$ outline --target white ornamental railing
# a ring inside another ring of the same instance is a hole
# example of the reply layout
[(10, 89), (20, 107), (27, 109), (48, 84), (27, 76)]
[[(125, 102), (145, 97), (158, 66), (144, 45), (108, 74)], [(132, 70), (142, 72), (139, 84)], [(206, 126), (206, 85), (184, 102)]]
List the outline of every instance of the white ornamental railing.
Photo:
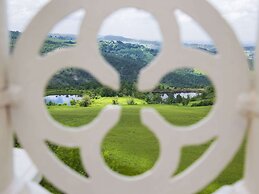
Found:
[[(247, 131), (248, 133), (248, 142), (246, 162), (246, 170), (244, 179), (234, 185), (221, 188), (216, 194), (259, 194), (259, 122), (258, 117), (259, 105), (258, 100), (259, 84), (255, 79), (251, 80), (245, 55), (234, 33), (226, 22), (213, 6), (204, 0), (166, 0), (162, 1), (150, 0), (110, 0), (109, 2), (96, 0), (53, 0), (36, 15), (19, 40), (14, 53), (10, 56), (8, 52), (8, 34), (6, 22), (6, 6), (4, 0), (0, 0), (0, 155), (0, 193), (32, 193), (36, 194), (48, 192), (37, 184), (35, 180), (39, 172), (56, 186), (66, 193), (77, 194), (145, 194), (190, 194), (199, 191), (216, 178), (236, 153)], [(213, 82), (217, 91), (217, 101), (210, 115), (204, 120), (196, 125), (188, 127), (176, 127), (165, 121), (158, 112), (153, 109), (142, 109), (141, 114), (142, 123), (150, 129), (159, 139), (161, 152), (160, 157), (153, 169), (140, 176), (134, 177), (126, 177), (115, 173), (107, 167), (101, 155), (100, 148), (102, 140), (107, 132), (119, 121), (121, 112), (120, 106), (106, 107), (93, 122), (76, 130), (56, 124), (48, 115), (43, 99), (45, 86), (51, 76), (60, 69), (70, 66), (81, 68), (93, 75), (100, 83), (113, 89), (118, 89), (120, 85), (119, 75), (100, 55), (96, 39), (100, 27), (104, 19), (113, 12), (123, 7), (134, 7), (146, 10), (153, 14), (159, 22), (164, 40), (163, 50), (157, 60), (142, 70), (139, 76), (138, 85), (139, 91), (151, 91), (167, 73), (179, 68), (188, 67), (200, 69), (208, 75)], [(39, 56), (39, 50), (45, 38), (54, 25), (67, 15), (80, 9), (86, 10), (86, 18), (83, 22), (76, 47), (58, 51), (53, 54), (43, 57)], [(174, 16), (175, 10), (181, 10), (197, 21), (211, 37), (219, 51), (217, 55), (212, 55), (181, 46), (179, 27)], [(88, 171), (90, 178), (81, 177), (58, 160), (48, 149), (46, 141), (69, 147), (76, 146), (81, 149), (83, 163)], [(212, 139), (216, 139), (207, 152), (189, 168), (181, 174), (171, 177), (172, 172), (178, 167), (181, 147), (189, 145), (199, 145)], [(12, 140), (14, 131), (30, 157), (12, 148)], [(28, 166), (19, 166), (19, 161), (15, 161), (21, 153), (26, 157)], [(29, 157), (33, 161), (37, 168), (30, 163)], [(259, 76), (259, 70), (257, 65), (257, 79)]]

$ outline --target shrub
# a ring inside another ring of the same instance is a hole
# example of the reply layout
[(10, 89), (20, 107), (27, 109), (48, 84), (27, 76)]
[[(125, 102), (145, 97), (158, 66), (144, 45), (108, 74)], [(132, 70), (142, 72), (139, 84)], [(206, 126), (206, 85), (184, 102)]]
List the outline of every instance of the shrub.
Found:
[(95, 99), (101, 99), (101, 97), (102, 96), (99, 95), (95, 96)]
[(74, 99), (73, 98), (70, 102), (71, 107), (72, 106), (75, 106), (77, 103), (78, 102)]
[(183, 107), (184, 106), (188, 106), (188, 105), (190, 101), (189, 99), (183, 99), (182, 102)]
[(90, 106), (92, 102), (90, 96), (88, 95), (84, 95), (82, 99), (82, 101), (81, 99), (79, 103), (80, 107), (86, 107)]
[(192, 107), (205, 106), (212, 106), (214, 104), (213, 100), (205, 100), (201, 101), (202, 102), (192, 104)]
[(127, 100), (127, 104), (130, 105), (136, 105), (136, 104), (133, 98), (131, 98)]
[(118, 97), (115, 97), (112, 101), (113, 106), (114, 105), (118, 105), (119, 104), (118, 99)]
[(54, 102), (50, 101), (47, 103), (47, 106), (55, 106), (56, 104)]

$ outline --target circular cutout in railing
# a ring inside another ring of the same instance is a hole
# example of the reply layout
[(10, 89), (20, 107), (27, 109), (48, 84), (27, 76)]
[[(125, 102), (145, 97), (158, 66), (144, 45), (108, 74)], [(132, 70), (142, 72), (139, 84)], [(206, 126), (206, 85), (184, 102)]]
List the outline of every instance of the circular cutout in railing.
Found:
[(64, 18), (64, 19), (54, 26), (47, 36), (41, 48), (40, 49), (39, 53), (41, 56), (45, 56), (48, 54), (57, 50), (71, 48), (71, 47), (75, 47), (77, 43), (77, 38), (79, 34), (81, 23), (85, 15), (85, 11), (83, 10), (79, 10)]
[(106, 19), (103, 23), (99, 32), (97, 39), (98, 39), (99, 49), (101, 54), (105, 60), (107, 62), (113, 66), (119, 73), (123, 82), (130, 82), (137, 79), (140, 69), (151, 63), (159, 54), (162, 48), (162, 34), (158, 23), (154, 17), (149, 13), (145, 11), (134, 8), (125, 8), (119, 10), (115, 12)]
[[(141, 123), (140, 116), (140, 111), (144, 104), (136, 104), (144, 102), (136, 98), (128, 98), (128, 104), (123, 106), (122, 114), (120, 122), (107, 134), (103, 141), (102, 148), (101, 152), (108, 167), (117, 173), (128, 176), (136, 176), (144, 173), (152, 169), (159, 157), (160, 150), (159, 141), (155, 135)], [(135, 104), (131, 104), (132, 100)]]
[[(141, 123), (139, 111), (144, 108), (150, 107), (155, 109), (169, 122), (178, 126), (187, 126), (195, 124), (205, 118), (211, 110), (216, 99), (215, 89), (209, 78), (202, 72), (198, 70), (185, 68), (174, 71), (163, 78), (159, 85), (154, 91), (146, 93), (138, 92), (135, 86), (135, 83), (122, 84), (122, 89), (118, 92), (118, 96), (115, 98), (115, 102), (123, 107), (122, 116), (119, 124), (107, 134), (103, 142), (102, 151), (106, 164), (114, 171), (121, 174), (131, 176), (139, 175), (151, 169), (154, 165), (159, 156), (159, 142), (155, 135)], [(187, 150), (183, 153), (187, 156), (191, 150)]]
[(200, 51), (205, 52), (212, 55), (216, 55), (218, 52), (217, 48), (209, 34), (191, 17), (185, 13), (180, 10), (176, 10), (175, 12), (175, 16), (177, 20), (180, 32), (182, 44), (186, 47), (196, 49)]
[(97, 80), (84, 70), (75, 68), (66, 68), (58, 72), (52, 77), (48, 83), (46, 88), (44, 100), (49, 113), (53, 119), (63, 125), (70, 127), (79, 127), (87, 124), (94, 120), (100, 112), (105, 105), (112, 104), (112, 97), (107, 96), (115, 96), (115, 92), (101, 85)]
[(141, 69), (151, 63), (160, 53), (162, 46), (162, 34), (158, 23), (154, 17), (148, 12), (134, 8), (126, 8), (118, 10), (108, 17), (103, 23), (99, 32), (98, 38), (99, 48), (101, 54), (105, 60), (119, 72), (121, 79), (121, 87), (116, 96), (114, 96), (113, 103), (122, 106), (122, 114), (120, 122), (107, 134), (103, 141), (102, 148), (102, 153), (105, 161), (110, 168), (118, 173), (129, 176), (134, 176), (142, 174), (153, 167), (159, 156), (159, 142), (155, 135), (142, 124), (140, 120), (140, 111), (147, 103), (143, 94), (137, 91), (136, 84), (138, 75)]
[[(105, 106), (110, 105), (117, 105), (116, 101), (118, 93), (101, 85), (97, 80), (84, 70), (76, 68), (67, 68), (59, 71), (51, 78), (47, 84), (45, 92), (44, 101), (49, 114), (57, 122), (62, 125), (69, 127), (79, 127), (88, 124), (94, 120)], [(59, 160), (82, 176), (88, 177), (88, 176), (81, 161), (81, 154), (79, 148), (67, 147), (55, 144), (55, 142), (46, 142), (49, 148), (56, 156)], [(41, 183), (51, 190), (56, 189), (45, 181)]]
[(195, 124), (203, 119), (208, 115), (212, 108), (215, 102), (216, 98), (215, 89), (212, 83), (208, 77), (202, 72), (196, 69), (182, 68), (184, 69), (179, 69), (165, 76), (161, 81), (159, 85), (156, 89), (146, 95), (146, 100), (149, 105), (154, 108), (169, 122), (177, 126), (187, 126)]
[[(141, 174), (153, 167), (159, 155), (159, 142), (153, 133), (141, 124), (140, 117), (140, 111), (147, 103), (142, 93), (141, 93), (136, 90), (135, 83), (123, 83), (121, 90), (117, 92), (107, 88), (98, 83), (94, 78), (81, 69), (69, 68), (57, 72), (48, 83), (44, 98), (48, 111), (53, 119), (63, 125), (71, 127), (78, 127), (90, 123), (106, 105), (117, 105), (122, 106), (122, 116), (120, 122), (108, 133), (103, 142), (102, 149), (102, 153), (107, 164), (114, 170), (122, 174), (132, 176)], [(66, 158), (66, 153), (65, 148), (59, 146), (59, 157)], [(71, 158), (72, 162), (77, 159)], [(70, 153), (74, 152), (71, 148)]]

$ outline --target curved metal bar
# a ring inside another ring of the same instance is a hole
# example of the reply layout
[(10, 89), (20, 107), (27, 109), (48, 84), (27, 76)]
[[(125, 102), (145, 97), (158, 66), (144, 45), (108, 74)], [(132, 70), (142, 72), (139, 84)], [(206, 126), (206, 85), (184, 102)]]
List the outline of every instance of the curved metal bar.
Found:
[[(6, 105), (0, 108), (0, 165), (0, 193), (8, 187), (11, 183), (13, 179), (13, 155), (12, 157), (13, 135), (12, 131), (10, 128), (10, 118), (8, 114), (9, 112), (6, 103)], [(7, 88), (7, 63), (9, 59), (9, 49), (8, 32), (7, 25), (6, 0), (0, 0), (0, 35), (1, 39), (0, 44), (0, 94), (6, 92)], [(4, 99), (0, 99), (1, 101)]]

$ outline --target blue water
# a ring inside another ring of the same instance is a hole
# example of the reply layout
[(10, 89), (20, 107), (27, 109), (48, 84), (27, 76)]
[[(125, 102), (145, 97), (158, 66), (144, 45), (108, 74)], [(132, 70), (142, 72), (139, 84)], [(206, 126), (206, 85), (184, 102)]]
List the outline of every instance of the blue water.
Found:
[(67, 95), (69, 96), (65, 95), (51, 95), (49, 96), (44, 97), (45, 102), (46, 104), (50, 102), (57, 104), (65, 104), (65, 103), (69, 106), (71, 105), (70, 102), (72, 99), (76, 100), (80, 100), (83, 98), (77, 95)]
[[(174, 94), (174, 98), (175, 98), (179, 95), (183, 98), (187, 99), (188, 98), (193, 98), (199, 96), (197, 95), (201, 95), (199, 93), (191, 92), (187, 93), (176, 93)], [(165, 100), (170, 97), (166, 94), (162, 94), (164, 95), (161, 95), (161, 97), (164, 101)]]
[[(57, 104), (65, 104), (65, 103), (69, 106), (71, 105), (70, 102), (73, 99), (77, 101), (82, 99), (83, 98), (77, 95), (51, 95), (44, 97), (44, 99), (46, 104), (50, 102)], [(176, 99), (177, 95), (179, 95), (184, 98), (188, 98), (188, 97), (192, 98), (197, 96), (200, 94), (198, 93), (177, 93), (173, 95)], [(166, 94), (160, 96), (164, 100), (166, 100), (169, 96)]]
[(192, 98), (196, 97), (200, 94), (199, 93), (191, 92), (187, 93), (178, 93), (174, 94), (175, 99), (177, 96), (178, 95), (179, 95), (184, 98), (189, 98), (187, 97)]

